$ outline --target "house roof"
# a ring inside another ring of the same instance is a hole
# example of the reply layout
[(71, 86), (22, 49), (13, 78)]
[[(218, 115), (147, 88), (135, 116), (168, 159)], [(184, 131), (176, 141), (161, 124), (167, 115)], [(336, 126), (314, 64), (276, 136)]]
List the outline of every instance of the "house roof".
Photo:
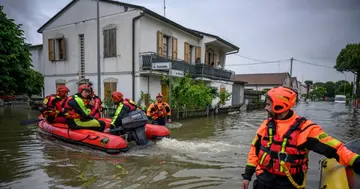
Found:
[(240, 50), (238, 49), (240, 48), (235, 45), (223, 39), (218, 36), (211, 34), (195, 30), (191, 29), (189, 30), (191, 30), (198, 33), (202, 35), (206, 35), (212, 37), (213, 37), (225, 44), (235, 49), (236, 50)]
[[(165, 22), (186, 32), (190, 34), (199, 38), (200, 38), (204, 37), (202, 35), (183, 26), (164, 17), (142, 6), (131, 4), (121, 2), (110, 0), (99, 0), (101, 1), (129, 7), (142, 10), (144, 13), (149, 15), (155, 18)], [(73, 0), (68, 4), (55, 15), (37, 30), (38, 33), (41, 33), (44, 29), (46, 27), (59, 17), (59, 16), (67, 10), (79, 0)]]
[(236, 74), (234, 80), (237, 81), (243, 81), (248, 83), (245, 85), (282, 85), (286, 78), (287, 77), (290, 75), (286, 72), (287, 73), (268, 73), (250, 74)]

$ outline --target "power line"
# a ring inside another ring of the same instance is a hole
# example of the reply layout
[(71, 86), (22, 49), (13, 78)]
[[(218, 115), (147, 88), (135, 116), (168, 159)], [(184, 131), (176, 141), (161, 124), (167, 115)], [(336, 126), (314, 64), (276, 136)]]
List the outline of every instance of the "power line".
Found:
[(299, 59), (295, 59), (293, 60), (301, 63), (302, 63), (311, 65), (321, 67), (329, 68), (336, 69), (333, 67), (327, 66), (318, 64), (305, 61), (297, 60)]

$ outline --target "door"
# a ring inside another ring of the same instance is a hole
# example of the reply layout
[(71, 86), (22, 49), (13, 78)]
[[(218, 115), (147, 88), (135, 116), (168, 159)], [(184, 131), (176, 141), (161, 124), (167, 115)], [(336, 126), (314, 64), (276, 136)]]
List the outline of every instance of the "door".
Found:
[(169, 100), (168, 102), (169, 98), (169, 88), (167, 84), (162, 84), (161, 88), (161, 92), (163, 96), (163, 101), (167, 102), (168, 104)]

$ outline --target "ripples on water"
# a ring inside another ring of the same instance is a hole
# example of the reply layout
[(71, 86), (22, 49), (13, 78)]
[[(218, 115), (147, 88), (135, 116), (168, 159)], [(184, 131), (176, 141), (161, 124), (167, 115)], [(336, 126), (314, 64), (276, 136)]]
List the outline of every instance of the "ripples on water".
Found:
[[(179, 189), (198, 188), (239, 188), (241, 183), (241, 174), (244, 170), (249, 146), (258, 127), (267, 115), (264, 111), (249, 112), (240, 114), (224, 115), (185, 120), (171, 125), (172, 139), (167, 139), (145, 147), (134, 146), (127, 154), (111, 155), (78, 146), (68, 144), (40, 135), (34, 126), (24, 127), (18, 126), (18, 122), (23, 119), (35, 118), (37, 114), (28, 110), (19, 108), (2, 108), (0, 112), (1, 133), (0, 138), (0, 164), (1, 168), (0, 179), (0, 187), (5, 188), (120, 188), (128, 189), (137, 188), (175, 188)], [(344, 142), (360, 136), (358, 126), (358, 113), (344, 105), (321, 102), (306, 104), (299, 104), (296, 108), (297, 112), (323, 126), (325, 131)], [(318, 162), (322, 157), (311, 152), (308, 188), (317, 188), (319, 175)]]

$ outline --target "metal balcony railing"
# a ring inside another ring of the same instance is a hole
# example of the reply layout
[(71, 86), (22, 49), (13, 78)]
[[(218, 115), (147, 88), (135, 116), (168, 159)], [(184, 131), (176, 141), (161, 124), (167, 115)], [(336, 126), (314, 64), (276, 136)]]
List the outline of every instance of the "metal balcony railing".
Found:
[(181, 70), (185, 73), (189, 72), (192, 77), (206, 77), (211, 79), (215, 79), (230, 80), (231, 78), (232, 72), (228, 70), (220, 69), (215, 68), (206, 64), (200, 64), (202, 63), (195, 64), (191, 64), (187, 63), (183, 60), (178, 59), (176, 60), (171, 59), (171, 57), (167, 58), (162, 56), (157, 55), (156, 53), (150, 52), (146, 52), (144, 53), (140, 53), (140, 69), (144, 71), (147, 70), (151, 70), (152, 68), (152, 63), (171, 62), (172, 68), (172, 69)]

